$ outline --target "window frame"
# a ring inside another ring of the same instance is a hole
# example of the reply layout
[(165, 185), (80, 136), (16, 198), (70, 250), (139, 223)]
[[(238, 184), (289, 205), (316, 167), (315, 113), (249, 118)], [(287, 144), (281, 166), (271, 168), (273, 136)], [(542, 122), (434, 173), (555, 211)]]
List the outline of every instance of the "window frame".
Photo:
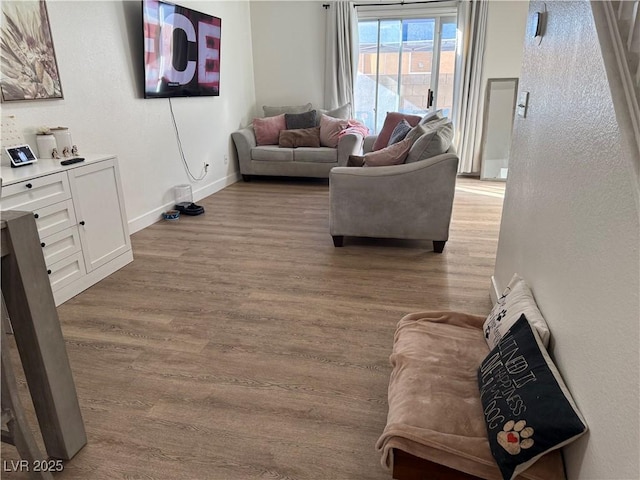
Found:
[[(378, 25), (377, 39), (376, 72), (378, 77), (380, 69), (380, 30), (381, 22), (386, 20), (401, 21), (415, 19), (435, 19), (434, 36), (433, 43), (430, 87), (434, 99), (433, 110), (437, 109), (438, 89), (442, 40), (442, 21), (444, 20), (450, 23), (452, 19), (457, 25), (459, 1), (451, 1), (449, 2), (441, 2), (431, 5), (425, 3), (415, 4), (381, 5), (357, 5), (358, 22), (371, 22), (376, 21)], [(376, 82), (375, 90), (374, 125), (375, 130), (382, 127), (378, 124), (377, 105), (379, 90), (379, 82)], [(401, 43), (399, 54), (399, 62), (401, 66), (403, 52)], [(401, 99), (399, 81), (398, 86), (398, 98)], [(455, 110), (454, 105), (452, 105), (452, 112)], [(454, 102), (456, 97), (454, 90)]]

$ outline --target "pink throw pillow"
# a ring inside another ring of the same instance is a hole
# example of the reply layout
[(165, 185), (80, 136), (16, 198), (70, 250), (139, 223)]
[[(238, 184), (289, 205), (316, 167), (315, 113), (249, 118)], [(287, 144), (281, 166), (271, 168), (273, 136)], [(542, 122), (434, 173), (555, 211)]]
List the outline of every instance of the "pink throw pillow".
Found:
[(388, 144), (392, 133), (396, 126), (404, 119), (408, 122), (411, 127), (415, 127), (422, 118), (421, 116), (405, 114), (398, 112), (388, 112), (382, 129), (373, 145), (373, 151), (384, 149)]
[(322, 146), (336, 148), (338, 144), (339, 136), (340, 132), (347, 127), (349, 121), (342, 119), (334, 118), (322, 113), (320, 121), (320, 142)]
[(253, 125), (257, 145), (277, 145), (279, 142), (279, 137), (280, 131), (286, 129), (285, 114), (281, 114), (276, 116), (263, 118), (254, 118)]
[(407, 157), (412, 144), (412, 139), (408, 138), (403, 140), (383, 149), (365, 154), (363, 158), (364, 166), (370, 167), (396, 165), (404, 163)]

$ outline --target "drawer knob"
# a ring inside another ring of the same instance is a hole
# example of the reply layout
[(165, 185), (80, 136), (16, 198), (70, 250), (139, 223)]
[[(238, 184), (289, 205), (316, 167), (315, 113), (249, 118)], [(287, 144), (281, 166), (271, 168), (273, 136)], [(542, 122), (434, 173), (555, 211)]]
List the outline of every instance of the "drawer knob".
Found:
[(45, 242), (42, 242), (41, 245), (42, 249), (43, 248), (46, 246)]
[(39, 218), (39, 214), (35, 213), (34, 216), (35, 219), (38, 219)]
[(53, 272), (49, 269), (47, 271), (48, 276), (49, 275)]
[(31, 189), (33, 185), (31, 183), (27, 183), (29, 184), (26, 184), (26, 188)]
[(85, 221), (80, 221), (79, 224), (83, 226), (85, 225)]

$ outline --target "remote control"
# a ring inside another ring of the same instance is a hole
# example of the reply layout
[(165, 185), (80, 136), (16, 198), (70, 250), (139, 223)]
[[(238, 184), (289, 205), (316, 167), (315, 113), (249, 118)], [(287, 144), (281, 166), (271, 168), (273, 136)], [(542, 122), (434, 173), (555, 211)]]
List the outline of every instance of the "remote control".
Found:
[(75, 157), (77, 158), (72, 158), (63, 160), (60, 162), (62, 166), (63, 165), (68, 165), (84, 161), (85, 159), (81, 157)]

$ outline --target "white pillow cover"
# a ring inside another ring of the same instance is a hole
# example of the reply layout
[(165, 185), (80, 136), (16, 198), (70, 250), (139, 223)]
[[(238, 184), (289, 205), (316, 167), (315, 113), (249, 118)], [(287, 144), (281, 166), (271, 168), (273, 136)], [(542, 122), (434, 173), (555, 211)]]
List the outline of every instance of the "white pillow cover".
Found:
[(525, 281), (516, 273), (512, 278), (505, 290), (494, 306), (483, 325), (485, 339), (490, 349), (494, 348), (506, 333), (520, 317), (523, 313), (536, 331), (545, 347), (548, 348), (550, 333), (547, 325), (538, 308), (532, 293)]

